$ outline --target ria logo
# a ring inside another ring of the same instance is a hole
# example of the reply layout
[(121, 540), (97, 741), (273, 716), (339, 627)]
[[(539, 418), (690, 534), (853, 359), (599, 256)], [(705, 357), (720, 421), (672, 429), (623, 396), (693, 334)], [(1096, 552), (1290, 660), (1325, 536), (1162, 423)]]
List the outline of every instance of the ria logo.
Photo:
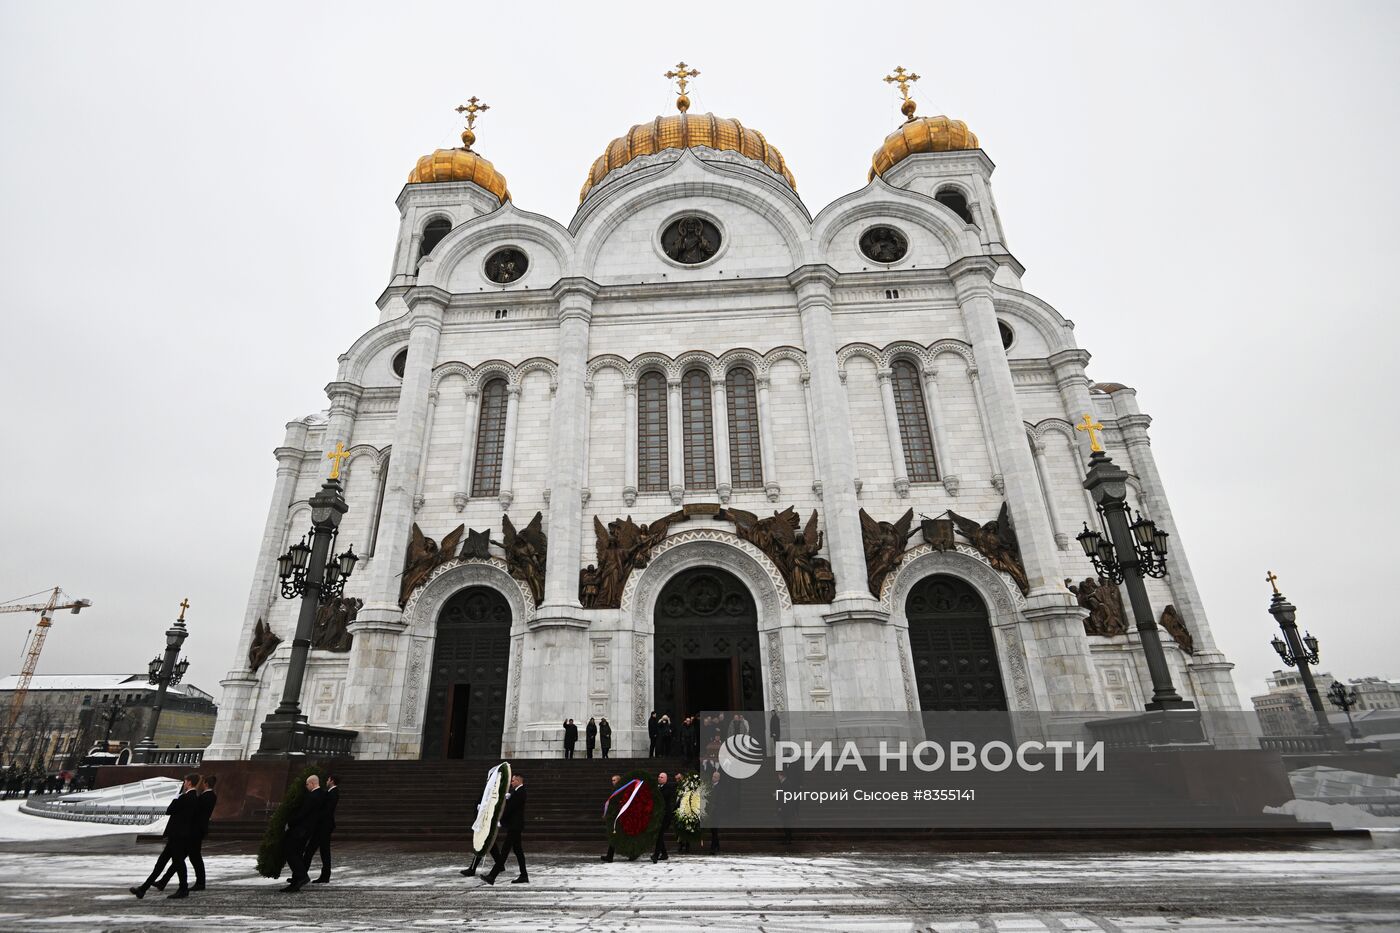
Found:
[(730, 737), (724, 742), (719, 751), (718, 758), (719, 768), (728, 776), (735, 779), (746, 779), (757, 773), (764, 759), (764, 750), (762, 744), (748, 734), (739, 734)]

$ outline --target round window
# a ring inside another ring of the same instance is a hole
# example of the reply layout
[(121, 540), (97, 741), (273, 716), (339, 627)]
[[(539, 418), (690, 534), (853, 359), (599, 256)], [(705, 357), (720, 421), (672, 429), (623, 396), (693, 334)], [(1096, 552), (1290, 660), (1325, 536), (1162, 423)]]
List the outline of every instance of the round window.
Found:
[(1010, 326), (1003, 321), (999, 320), (998, 325), (1001, 339), (1004, 349), (1009, 349), (1014, 340), (1014, 332)]
[(907, 238), (899, 231), (889, 226), (875, 226), (864, 232), (859, 241), (860, 250), (869, 259), (875, 262), (887, 264), (897, 262), (906, 255), (908, 248)]
[(712, 258), (718, 251), (721, 241), (720, 233), (716, 225), (702, 217), (692, 215), (677, 219), (664, 230), (661, 237), (661, 246), (667, 256), (677, 262), (689, 265), (700, 264)]
[(514, 247), (505, 247), (495, 251), (486, 259), (485, 272), (488, 279), (497, 284), (510, 284), (520, 279), (527, 271), (529, 264), (528, 258), (524, 252)]
[(405, 374), (408, 349), (405, 347), (396, 353), (391, 362), (391, 367), (396, 376), (402, 379)]

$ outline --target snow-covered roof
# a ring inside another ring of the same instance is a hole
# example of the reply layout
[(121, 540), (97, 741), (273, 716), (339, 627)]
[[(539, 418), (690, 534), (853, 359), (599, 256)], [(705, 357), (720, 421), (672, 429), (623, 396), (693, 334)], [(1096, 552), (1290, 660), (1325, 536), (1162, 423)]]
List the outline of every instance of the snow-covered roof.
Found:
[[(147, 674), (71, 674), (67, 675), (34, 675), (29, 688), (30, 692), (47, 691), (145, 691), (158, 689), (148, 683)], [(209, 698), (208, 694), (193, 685), (179, 684), (169, 688), (172, 693)], [(0, 679), (0, 691), (13, 691), (18, 687), (19, 675), (10, 675)]]

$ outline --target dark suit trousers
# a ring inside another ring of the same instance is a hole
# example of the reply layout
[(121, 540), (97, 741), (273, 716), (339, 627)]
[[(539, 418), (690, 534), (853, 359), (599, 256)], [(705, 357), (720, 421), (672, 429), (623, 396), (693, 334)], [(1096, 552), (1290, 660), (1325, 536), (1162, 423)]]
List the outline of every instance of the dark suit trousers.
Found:
[(159, 857), (151, 874), (146, 880), (143, 887), (149, 888), (155, 884), (168, 864), (179, 879), (179, 888), (184, 891), (188, 886), (187, 873), (185, 863), (190, 847), (189, 839), (172, 839), (167, 841)]
[[(203, 886), (206, 880), (204, 864), (202, 860), (202, 838), (194, 840), (188, 847), (187, 856), (189, 864), (194, 870), (196, 883)], [(177, 873), (177, 864), (171, 864), (161, 880), (162, 887), (168, 883), (172, 876)]]
[(313, 856), (319, 852), (321, 866), (320, 877), (330, 879), (332, 862), (330, 843), (331, 831), (326, 830), (320, 833), (308, 841), (302, 859), (303, 865), (309, 868)]
[(313, 841), (303, 834), (298, 833), (287, 837), (284, 844), (284, 853), (293, 881), (299, 881), (303, 883), (310, 880), (307, 871), (308, 857)]
[(674, 812), (668, 810), (664, 816), (662, 824), (658, 833), (653, 855), (658, 858), (662, 855), (668, 855), (666, 843), (666, 836), (672, 824)]
[(527, 875), (526, 863), (521, 840), (521, 830), (517, 829), (506, 830), (506, 837), (499, 842), (499, 846), (490, 875), (494, 879), (503, 869), (507, 854), (513, 852), (521, 875)]

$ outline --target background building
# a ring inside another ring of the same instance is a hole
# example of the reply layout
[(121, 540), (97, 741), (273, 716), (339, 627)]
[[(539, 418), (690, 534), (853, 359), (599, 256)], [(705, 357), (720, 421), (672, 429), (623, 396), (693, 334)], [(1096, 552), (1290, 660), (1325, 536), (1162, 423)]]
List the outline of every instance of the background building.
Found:
[[(148, 683), (147, 675), (34, 675), (14, 726), (6, 731), (0, 720), (0, 766), (37, 767), (50, 771), (73, 765), (91, 748), (108, 737), (107, 719), (114, 707), (121, 710), (110, 731), (111, 750), (138, 744), (146, 735), (155, 713), (153, 704), (158, 689)], [(204, 748), (209, 744), (218, 709), (212, 696), (191, 684), (183, 683), (169, 688), (154, 739), (159, 748)], [(11, 676), (0, 679), (0, 713), (8, 715), (18, 677)]]

